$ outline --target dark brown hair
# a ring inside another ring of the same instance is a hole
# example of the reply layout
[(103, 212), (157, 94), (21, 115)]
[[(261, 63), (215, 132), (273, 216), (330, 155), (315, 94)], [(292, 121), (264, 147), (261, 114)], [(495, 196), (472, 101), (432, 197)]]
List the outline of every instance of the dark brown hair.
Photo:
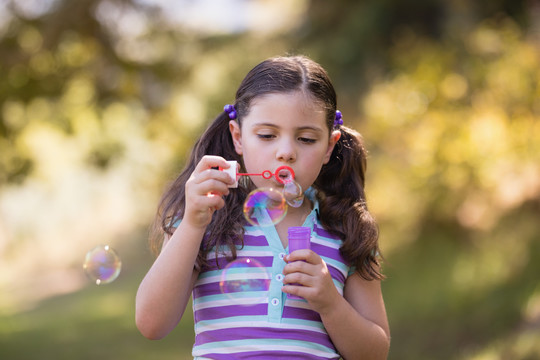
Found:
[[(340, 126), (341, 136), (334, 149), (328, 163), (324, 165), (314, 185), (320, 205), (320, 220), (326, 230), (340, 237), (344, 241), (340, 251), (349, 264), (355, 266), (357, 272), (364, 278), (369, 280), (382, 278), (379, 261), (378, 228), (367, 208), (364, 190), (366, 163), (366, 151), (359, 133), (345, 126)], [(304, 56), (274, 57), (264, 61), (253, 68), (246, 76), (240, 85), (234, 103), (238, 116), (237, 121), (242, 127), (242, 119), (248, 114), (253, 100), (266, 94), (301, 91), (323, 107), (326, 113), (326, 121), (330, 134), (333, 129), (337, 102), (335, 91), (327, 73), (319, 64)], [(185, 207), (185, 184), (198, 163), (204, 155), (219, 155), (228, 160), (235, 160), (242, 164), (242, 159), (235, 151), (228, 125), (229, 117), (224, 111), (211, 124), (195, 144), (186, 167), (164, 194), (158, 207), (151, 244), (154, 252), (158, 253), (163, 241), (164, 233), (172, 235), (177, 222), (183, 218)], [(236, 254), (236, 245), (243, 245), (243, 229), (244, 221), (242, 207), (251, 185), (241, 183), (238, 188), (232, 189), (229, 195), (225, 197), (225, 207), (215, 212), (199, 252), (196, 267), (204, 266), (207, 254), (212, 248), (221, 249), (225, 246), (229, 248), (234, 258)]]

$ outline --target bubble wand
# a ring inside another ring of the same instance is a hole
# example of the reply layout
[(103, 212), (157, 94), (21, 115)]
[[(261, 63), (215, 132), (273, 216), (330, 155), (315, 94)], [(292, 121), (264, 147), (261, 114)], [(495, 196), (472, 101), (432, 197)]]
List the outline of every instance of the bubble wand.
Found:
[(270, 170), (265, 170), (261, 173), (237, 173), (237, 161), (226, 161), (231, 166), (227, 169), (220, 168), (219, 170), (223, 171), (229, 174), (231, 178), (235, 179), (235, 184), (228, 186), (234, 188), (238, 187), (238, 177), (243, 176), (261, 176), (265, 179), (269, 179), (273, 177), (281, 184), (286, 184), (292, 182), (295, 178), (295, 174), (292, 168), (288, 166), (284, 165), (277, 168), (273, 174)]

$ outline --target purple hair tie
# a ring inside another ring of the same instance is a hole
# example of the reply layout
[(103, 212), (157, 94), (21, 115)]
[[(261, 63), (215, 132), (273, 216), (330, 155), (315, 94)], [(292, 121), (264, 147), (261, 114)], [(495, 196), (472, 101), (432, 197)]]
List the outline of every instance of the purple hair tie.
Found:
[(235, 107), (232, 105), (228, 104), (224, 106), (224, 110), (228, 115), (228, 116), (231, 120), (235, 120), (237, 117), (237, 113)]
[(336, 110), (335, 118), (334, 123), (334, 128), (338, 128), (342, 125), (343, 125), (342, 113), (338, 110)]

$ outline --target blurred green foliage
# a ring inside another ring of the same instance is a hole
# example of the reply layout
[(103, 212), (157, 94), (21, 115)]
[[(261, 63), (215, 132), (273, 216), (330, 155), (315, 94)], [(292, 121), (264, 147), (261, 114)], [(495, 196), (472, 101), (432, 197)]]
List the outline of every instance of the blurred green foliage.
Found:
[[(361, 131), (370, 150), (367, 191), (370, 208), (379, 221), (388, 279), (382, 283), (393, 336), (390, 359), (460, 359), (491, 360), (540, 358), (540, 102), (540, 4), (536, 1), (366, 1), (338, 0), (252, 1), (270, 12), (274, 3), (282, 7), (281, 17), (290, 19), (283, 27), (262, 31), (262, 24), (223, 32), (191, 28), (171, 21), (151, 1), (97, 0), (26, 2), (0, 1), (0, 260), (11, 268), (0, 277), (0, 334), (0, 358), (35, 358), (28, 344), (35, 343), (41, 354), (52, 354), (50, 358), (133, 358), (189, 356), (192, 328), (188, 317), (167, 340), (152, 344), (138, 335), (132, 320), (134, 292), (151, 259), (144, 246), (145, 231), (163, 186), (180, 170), (195, 138), (226, 103), (232, 100), (239, 81), (252, 66), (269, 56), (301, 52), (322, 63), (333, 77), (346, 123)], [(109, 288), (84, 288), (66, 295), (48, 298), (28, 311), (13, 290), (11, 274), (21, 269), (22, 281), (50, 266), (73, 271), (92, 237), (114, 238), (118, 235), (125, 265), (121, 278)], [(56, 349), (54, 344), (74, 349), (72, 353)], [(243, 10), (246, 2), (230, 2)], [(99, 203), (95, 194), (110, 200)], [(90, 351), (101, 346), (108, 351)]]

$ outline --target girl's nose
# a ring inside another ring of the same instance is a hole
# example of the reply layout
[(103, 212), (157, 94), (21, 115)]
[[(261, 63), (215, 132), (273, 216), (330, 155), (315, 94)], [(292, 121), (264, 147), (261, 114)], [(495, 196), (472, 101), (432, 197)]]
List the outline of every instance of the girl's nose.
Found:
[(294, 145), (290, 141), (284, 140), (286, 141), (281, 141), (277, 150), (276, 157), (279, 161), (290, 162), (294, 162), (296, 159), (296, 151)]

